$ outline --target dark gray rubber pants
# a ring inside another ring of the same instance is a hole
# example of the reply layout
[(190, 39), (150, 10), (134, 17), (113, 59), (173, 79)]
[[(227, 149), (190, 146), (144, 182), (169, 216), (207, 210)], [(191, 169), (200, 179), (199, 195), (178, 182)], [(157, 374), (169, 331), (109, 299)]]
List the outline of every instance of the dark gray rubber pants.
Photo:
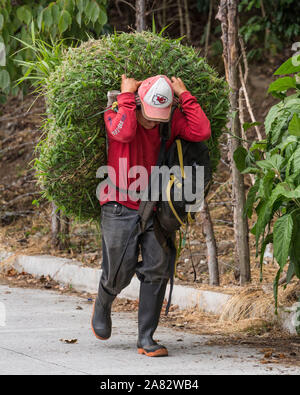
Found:
[[(158, 283), (162, 281), (168, 281), (170, 275), (169, 270), (169, 260), (168, 256), (157, 240), (154, 232), (153, 221), (150, 217), (143, 234), (139, 225), (135, 225), (138, 219), (138, 211), (127, 207), (116, 202), (110, 202), (102, 205), (101, 214), (102, 247), (103, 253), (102, 274), (100, 282), (106, 291), (113, 295), (119, 294), (130, 282), (135, 273), (141, 281), (153, 283)], [(130, 233), (135, 226), (135, 229), (129, 241), (121, 266), (119, 266), (121, 256), (123, 252)], [(138, 263), (139, 252), (141, 252), (142, 258), (142, 262)]]

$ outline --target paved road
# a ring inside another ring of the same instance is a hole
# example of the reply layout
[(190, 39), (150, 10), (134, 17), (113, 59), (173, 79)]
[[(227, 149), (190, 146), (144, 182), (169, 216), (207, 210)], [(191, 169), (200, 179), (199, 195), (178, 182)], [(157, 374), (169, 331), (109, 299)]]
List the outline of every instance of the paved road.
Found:
[[(76, 296), (62, 295), (52, 291), (16, 288), (0, 285), (0, 374), (48, 374), (84, 374), (100, 375), (117, 374), (127, 375), (156, 374), (227, 374), (300, 374), (300, 369), (273, 365), (271, 370), (267, 366), (259, 364), (262, 355), (257, 351), (245, 347), (231, 346), (224, 347), (204, 345), (208, 337), (170, 330), (166, 328), (158, 328), (155, 337), (168, 346), (170, 355), (166, 358), (149, 358), (136, 353), (137, 320), (136, 313), (113, 313), (113, 337), (104, 343), (94, 337), (90, 329), (90, 318), (92, 305), (83, 299)], [(60, 339), (78, 339), (77, 343), (71, 344), (64, 343)], [(6, 320), (5, 326), (3, 312), (5, 306)]]

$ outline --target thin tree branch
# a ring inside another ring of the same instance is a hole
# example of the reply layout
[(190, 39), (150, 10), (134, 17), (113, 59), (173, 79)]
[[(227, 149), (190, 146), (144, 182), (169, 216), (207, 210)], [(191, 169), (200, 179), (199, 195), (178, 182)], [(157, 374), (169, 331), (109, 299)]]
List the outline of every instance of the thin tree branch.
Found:
[(205, 57), (207, 57), (208, 53), (209, 41), (211, 28), (211, 24), (213, 8), (213, 0), (210, 0), (209, 14), (208, 19), (206, 30), (205, 45)]
[(190, 41), (191, 39), (191, 27), (189, 14), (188, 1), (186, 0), (184, 0), (185, 16), (186, 34), (187, 40)]
[(180, 27), (180, 32), (181, 38), (184, 34), (184, 27), (183, 14), (181, 6), (181, 0), (177, 0), (177, 4), (179, 17)]
[[(248, 111), (252, 121), (254, 124), (256, 121), (250, 102), (250, 101), (246, 87), (246, 86), (242, 72), (242, 69), (240, 63), (239, 65), (239, 73), (240, 81), (242, 86), (243, 92), (246, 102)], [(258, 139), (261, 140), (263, 139), (259, 128), (256, 124), (255, 128)]]
[(135, 12), (136, 10), (136, 8), (130, 3), (125, 0), (117, 0), (118, 4), (120, 2), (125, 4), (132, 8)]

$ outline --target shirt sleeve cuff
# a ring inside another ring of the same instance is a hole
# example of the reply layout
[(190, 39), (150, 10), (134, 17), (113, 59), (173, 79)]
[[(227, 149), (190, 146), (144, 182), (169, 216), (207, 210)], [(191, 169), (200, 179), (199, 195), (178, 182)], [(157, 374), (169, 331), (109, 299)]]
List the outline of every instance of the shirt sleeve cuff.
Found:
[(181, 104), (183, 100), (184, 102), (184, 98), (185, 99), (192, 96), (190, 92), (188, 91), (184, 91), (184, 92), (180, 94), (179, 99), (179, 100)]

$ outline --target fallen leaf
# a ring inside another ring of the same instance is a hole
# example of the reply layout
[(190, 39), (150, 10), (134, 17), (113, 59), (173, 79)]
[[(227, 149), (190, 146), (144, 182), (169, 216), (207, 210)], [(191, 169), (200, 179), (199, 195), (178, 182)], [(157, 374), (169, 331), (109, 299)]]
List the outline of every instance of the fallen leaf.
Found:
[(60, 341), (61, 341), (68, 344), (72, 344), (77, 343), (78, 339), (60, 339)]
[(18, 273), (14, 268), (12, 268), (8, 270), (7, 275), (7, 276), (12, 277), (16, 276)]
[(264, 358), (271, 358), (273, 353), (271, 352), (267, 352), (264, 354)]
[(264, 354), (269, 353), (273, 353), (274, 350), (271, 348), (264, 348), (266, 349), (262, 349), (260, 352)]
[(261, 360), (260, 363), (263, 364), (267, 364), (272, 363), (272, 361), (266, 360)]

